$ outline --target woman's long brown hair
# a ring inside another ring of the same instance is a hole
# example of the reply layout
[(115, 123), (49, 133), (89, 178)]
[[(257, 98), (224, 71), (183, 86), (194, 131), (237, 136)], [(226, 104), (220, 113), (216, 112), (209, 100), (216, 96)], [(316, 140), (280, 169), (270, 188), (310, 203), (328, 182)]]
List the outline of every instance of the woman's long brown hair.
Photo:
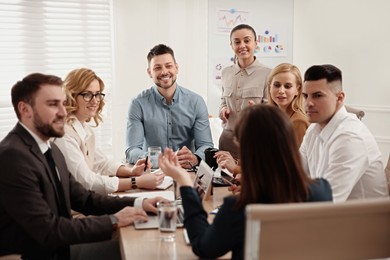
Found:
[(299, 202), (306, 201), (308, 197), (308, 185), (312, 180), (306, 175), (302, 165), (298, 148), (296, 141), (292, 124), (285, 113), (276, 107), (268, 105), (254, 105), (243, 110), (239, 121), (235, 129), (235, 136), (238, 142), (242, 168), (241, 191), (236, 204), (237, 208), (244, 208), (247, 204), (254, 203), (278, 203)]

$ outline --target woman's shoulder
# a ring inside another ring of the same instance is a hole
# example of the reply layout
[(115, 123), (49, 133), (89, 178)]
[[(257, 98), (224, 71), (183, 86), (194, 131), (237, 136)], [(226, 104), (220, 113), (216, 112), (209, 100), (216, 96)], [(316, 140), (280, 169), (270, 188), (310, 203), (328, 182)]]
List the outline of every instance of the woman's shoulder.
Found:
[(308, 126), (309, 124), (308, 119), (306, 115), (301, 112), (297, 111), (298, 112), (294, 112), (290, 119), (293, 122), (302, 122), (307, 123)]
[(331, 186), (327, 180), (322, 178), (318, 178), (313, 180), (313, 182), (309, 184), (309, 197), (308, 201), (332, 201), (333, 199)]
[(231, 195), (230, 196), (226, 196), (224, 199), (224, 204), (229, 205), (233, 205), (235, 204), (237, 200), (237, 196)]

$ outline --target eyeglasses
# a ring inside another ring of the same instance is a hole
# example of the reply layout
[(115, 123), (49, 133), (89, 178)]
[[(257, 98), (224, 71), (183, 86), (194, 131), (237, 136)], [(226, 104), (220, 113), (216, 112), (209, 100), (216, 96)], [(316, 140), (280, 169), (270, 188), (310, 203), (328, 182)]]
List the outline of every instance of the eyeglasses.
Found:
[(90, 101), (95, 97), (96, 100), (99, 101), (103, 100), (105, 96), (105, 94), (99, 92), (95, 94), (94, 94), (90, 92), (84, 92), (86, 93), (81, 93), (77, 95), (81, 95), (85, 101), (89, 102)]

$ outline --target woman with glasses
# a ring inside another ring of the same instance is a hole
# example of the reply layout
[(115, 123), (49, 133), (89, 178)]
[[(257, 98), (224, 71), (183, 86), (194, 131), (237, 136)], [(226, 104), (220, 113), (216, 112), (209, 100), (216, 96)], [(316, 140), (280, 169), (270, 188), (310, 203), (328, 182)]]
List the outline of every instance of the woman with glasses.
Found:
[(55, 142), (61, 150), (65, 157), (68, 168), (71, 173), (75, 178), (79, 182), (86, 188), (102, 194), (106, 194), (118, 191), (122, 191), (137, 188), (154, 189), (163, 181), (164, 175), (147, 174), (143, 174), (145, 166), (145, 159), (138, 160), (135, 165), (131, 168), (121, 163), (112, 161), (95, 146), (95, 135), (89, 122), (93, 120), (96, 127), (102, 120), (101, 114), (104, 104), (104, 83), (92, 70), (84, 68), (72, 70), (66, 78), (64, 82), (66, 97), (66, 107), (68, 115), (66, 121), (64, 137), (55, 139)]

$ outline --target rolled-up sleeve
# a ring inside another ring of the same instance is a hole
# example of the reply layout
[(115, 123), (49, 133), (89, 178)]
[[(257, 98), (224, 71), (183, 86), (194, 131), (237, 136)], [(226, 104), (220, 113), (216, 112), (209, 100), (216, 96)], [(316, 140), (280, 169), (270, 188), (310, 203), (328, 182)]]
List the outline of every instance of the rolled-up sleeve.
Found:
[(205, 155), (204, 153), (205, 149), (210, 148), (208, 147), (213, 147), (213, 145), (210, 127), (210, 122), (208, 116), (208, 112), (207, 107), (204, 101), (200, 96), (199, 99), (197, 106), (196, 113), (196, 118), (194, 126), (195, 153), (198, 156), (203, 160), (205, 159)]
[(138, 100), (134, 99), (130, 104), (128, 111), (127, 123), (126, 134), (126, 150), (125, 152), (127, 161), (132, 164), (135, 164), (138, 158), (145, 156), (146, 152), (143, 150), (144, 140), (144, 131), (142, 110), (141, 105)]

